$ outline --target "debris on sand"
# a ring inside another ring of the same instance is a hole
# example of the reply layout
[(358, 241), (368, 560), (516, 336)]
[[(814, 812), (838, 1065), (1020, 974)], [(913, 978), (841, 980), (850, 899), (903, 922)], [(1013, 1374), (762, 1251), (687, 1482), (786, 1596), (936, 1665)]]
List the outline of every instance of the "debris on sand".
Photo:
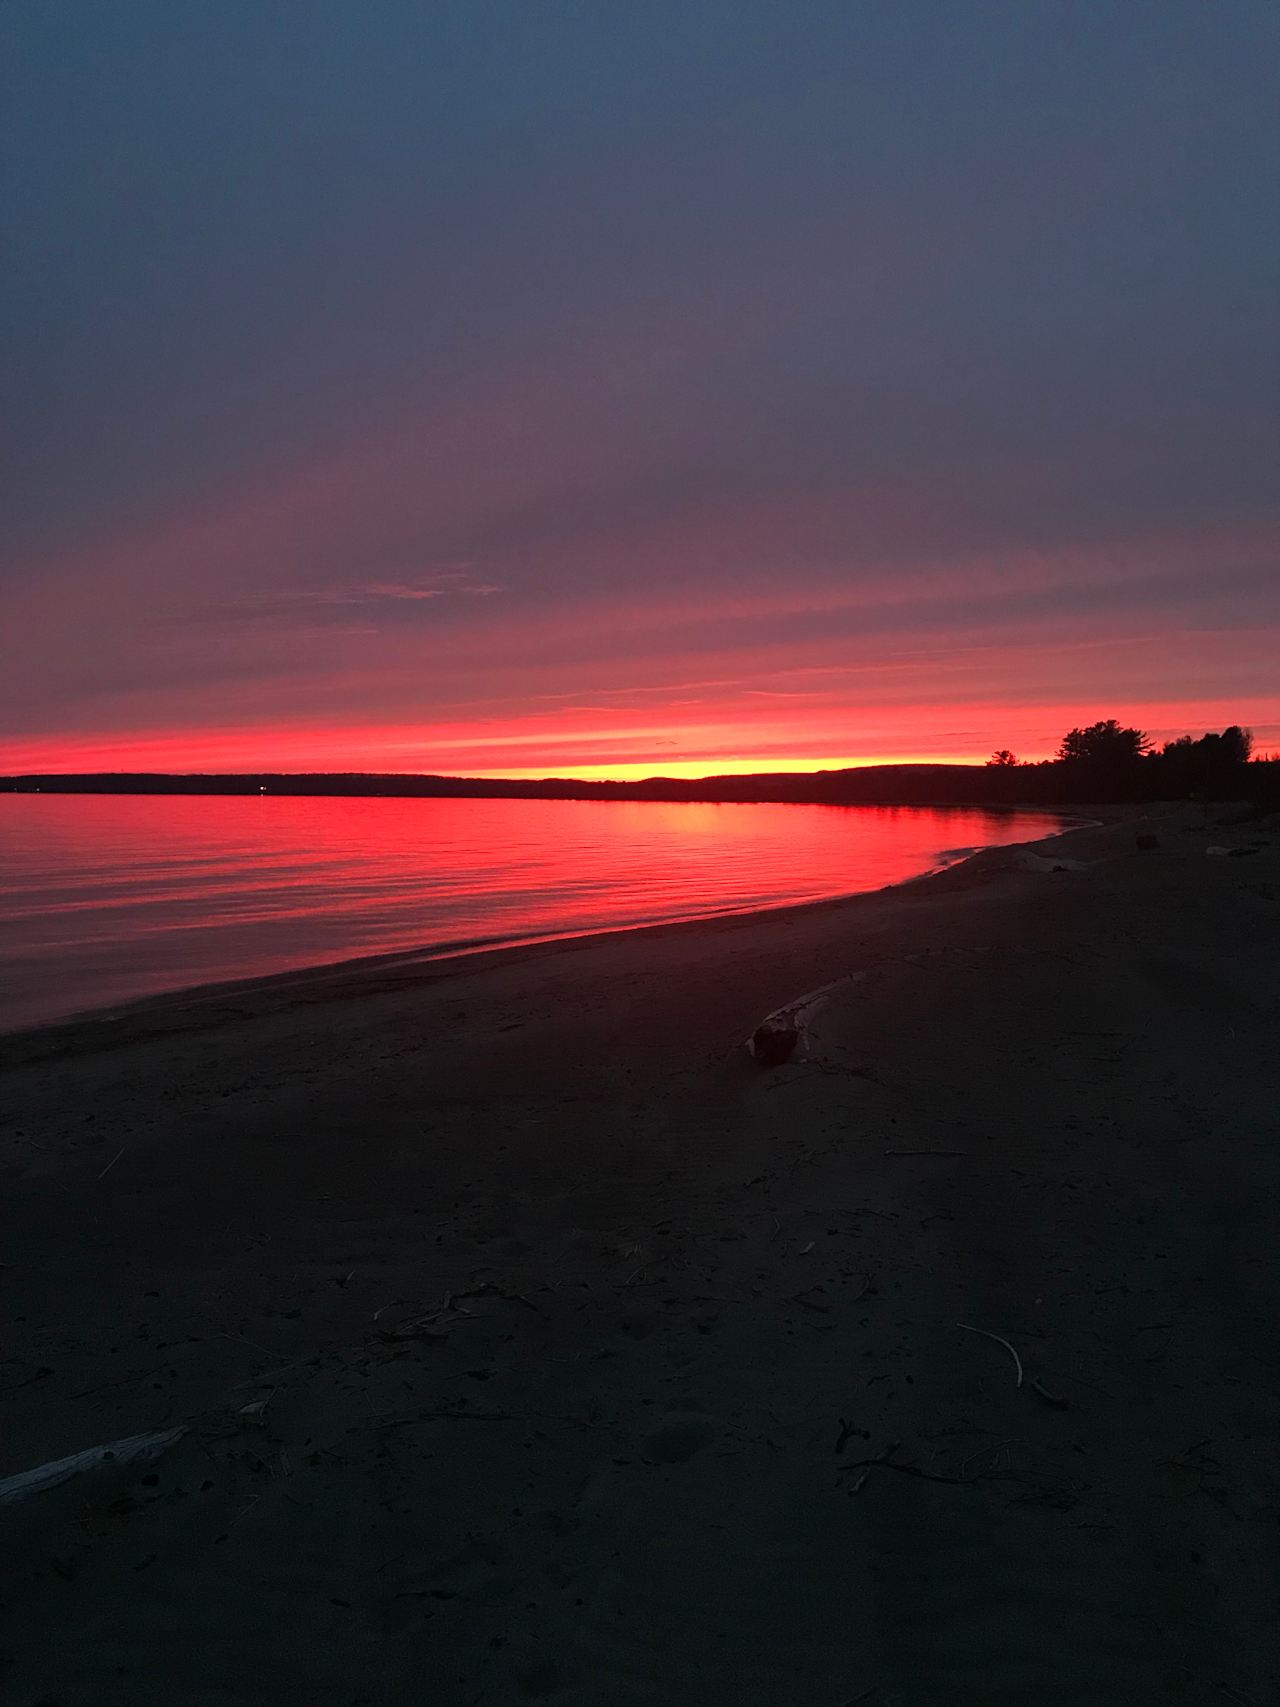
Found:
[(152, 1462), (187, 1433), (185, 1425), (171, 1429), (140, 1434), (88, 1449), (11, 1476), (0, 1482), (0, 1504), (15, 1503), (59, 1485), (80, 1473), (108, 1465)]
[(989, 1331), (958, 1322), (957, 1327), (963, 1330), (980, 1335), (987, 1338), (1004, 1347), (1009, 1353), (1012, 1358), (1016, 1368), (1016, 1387), (1021, 1388), (1023, 1384), (1023, 1368), (1018, 1352), (1006, 1339)]
[(860, 980), (865, 974), (855, 973), (835, 980), (794, 1000), (769, 1014), (757, 1027), (748, 1041), (748, 1050), (759, 1064), (770, 1067), (783, 1065), (798, 1053), (802, 1055), (807, 1021), (826, 1001), (834, 991)]
[(749, 1046), (755, 1060), (764, 1066), (781, 1066), (792, 1058), (800, 1039), (800, 1028), (791, 1017), (770, 1016), (753, 1033)]

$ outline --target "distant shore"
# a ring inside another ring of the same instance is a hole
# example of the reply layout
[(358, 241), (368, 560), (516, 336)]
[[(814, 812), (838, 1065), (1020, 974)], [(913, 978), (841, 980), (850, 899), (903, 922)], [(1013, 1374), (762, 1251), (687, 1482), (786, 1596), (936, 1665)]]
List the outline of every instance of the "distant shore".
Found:
[[(25, 793), (180, 795), (249, 795), (261, 793), (292, 797), (484, 798), (759, 802), (937, 804), (949, 800), (949, 790), (960, 788), (965, 804), (1016, 805), (1008, 797), (1008, 776), (993, 776), (993, 767), (946, 764), (894, 764), (825, 771), (709, 775), (696, 779), (655, 776), (633, 781), (589, 780), (551, 776), (537, 779), (475, 777), (402, 773), (155, 773), (151, 772), (31, 773), (0, 776), (0, 792)], [(1021, 780), (1033, 774), (1034, 767), (1023, 767)], [(985, 797), (981, 801), (971, 797), (975, 788)]]
[[(590, 781), (552, 777), (534, 780), (372, 773), (90, 773), (82, 774), (36, 773), (0, 777), (0, 793), (317, 797), (326, 798), (472, 798), (734, 803), (933, 806), (962, 805), (995, 811), (1072, 809), (1114, 796), (1097, 790), (1092, 776), (1071, 784), (1054, 765), (1003, 767), (949, 764), (891, 764), (830, 771), (765, 773), (688, 779), (657, 776), (638, 781)], [(1113, 803), (1130, 803), (1122, 791)]]
[[(153, 1466), (105, 1465), (5, 1510), (5, 1698), (129, 1704), (246, 1699), (619, 1707), (865, 1702), (868, 1707), (1080, 1707), (1271, 1700), (1280, 1666), (1268, 1595), (1276, 1564), (1275, 1208), (1280, 1196), (1273, 982), (1280, 935), (1280, 820), (1166, 807), (1027, 846), (993, 849), (925, 879), (836, 902), (431, 963), (353, 967), (172, 998), (0, 1044), (0, 1225), (8, 1322), (0, 1477), (148, 1430), (187, 1429)], [(764, 1015), (821, 986), (798, 1058), (769, 1071), (742, 1044)]]
[[(0, 793), (75, 793), (356, 797), (549, 799), (938, 806), (952, 804), (999, 810), (1014, 808), (1064, 808), (1103, 801), (1117, 805), (1150, 804), (1166, 799), (1265, 800), (1280, 806), (1280, 757), (1248, 759), (1253, 738), (1236, 726), (1223, 732), (1166, 744), (1161, 752), (1141, 753), (1142, 733), (1120, 730), (1114, 721), (1064, 737), (1063, 754), (1076, 742), (1083, 756), (1021, 763), (1005, 752), (982, 764), (914, 762), (867, 765), (826, 770), (767, 772), (676, 778), (659, 775), (631, 781), (478, 777), (401, 773), (163, 773), (141, 772), (40, 773), (0, 776)], [(1128, 757), (1107, 751), (1130, 736)], [(1091, 740), (1100, 749), (1089, 757)]]

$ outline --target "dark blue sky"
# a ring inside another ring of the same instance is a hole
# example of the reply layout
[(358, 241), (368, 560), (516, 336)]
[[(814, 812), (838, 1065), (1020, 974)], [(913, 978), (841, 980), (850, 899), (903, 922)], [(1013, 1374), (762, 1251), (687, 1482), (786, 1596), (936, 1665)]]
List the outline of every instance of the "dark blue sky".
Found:
[(0, 710), (14, 760), (222, 732), (246, 764), (342, 734), (372, 762), (501, 769), (969, 751), (1010, 729), (1033, 747), (1064, 712), (1124, 709), (1173, 730), (1228, 708), (1280, 737), (1277, 530), (1280, 12), (1264, 4), (871, 4), (307, 4), (11, 3), (2, 14), (7, 518), (0, 616), (18, 644)]

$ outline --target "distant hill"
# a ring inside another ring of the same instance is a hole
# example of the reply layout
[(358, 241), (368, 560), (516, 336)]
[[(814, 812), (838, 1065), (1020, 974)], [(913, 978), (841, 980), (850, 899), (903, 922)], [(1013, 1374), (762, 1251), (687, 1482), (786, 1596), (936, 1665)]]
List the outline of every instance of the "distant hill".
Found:
[(1055, 766), (1022, 766), (1003, 769), (983, 765), (893, 764), (808, 773), (765, 773), (680, 779), (657, 776), (639, 781), (617, 782), (551, 778), (534, 780), (482, 779), (423, 774), (331, 773), (172, 774), (149, 773), (32, 774), (0, 778), (0, 791), (12, 792), (210, 795), (491, 798), (855, 804), (1043, 804), (1061, 795)]
[(559, 799), (703, 802), (782, 802), (839, 805), (971, 805), (1003, 808), (1202, 797), (1276, 799), (1280, 794), (1280, 761), (1225, 762), (1208, 736), (1198, 744), (1172, 743), (1165, 750), (1118, 765), (1060, 760), (1029, 764), (890, 764), (803, 773), (763, 773), (683, 779), (656, 776), (639, 781), (617, 782), (551, 778), (531, 780), (470, 778), (425, 774), (339, 773), (255, 773), (225, 774), (140, 773), (26, 774), (0, 778), (0, 792), (80, 794), (211, 795)]

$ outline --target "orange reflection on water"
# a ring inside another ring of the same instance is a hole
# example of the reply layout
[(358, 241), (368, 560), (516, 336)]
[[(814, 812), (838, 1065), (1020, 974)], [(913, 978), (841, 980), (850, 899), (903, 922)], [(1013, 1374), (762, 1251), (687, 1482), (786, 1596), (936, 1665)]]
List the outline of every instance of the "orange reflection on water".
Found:
[(372, 954), (421, 949), (455, 950), (685, 919), (836, 896), (904, 880), (978, 845), (1033, 839), (1059, 827), (1053, 816), (960, 809), (833, 807), (812, 805), (490, 800), (0, 795), (0, 1029), (24, 1025), (161, 991)]

